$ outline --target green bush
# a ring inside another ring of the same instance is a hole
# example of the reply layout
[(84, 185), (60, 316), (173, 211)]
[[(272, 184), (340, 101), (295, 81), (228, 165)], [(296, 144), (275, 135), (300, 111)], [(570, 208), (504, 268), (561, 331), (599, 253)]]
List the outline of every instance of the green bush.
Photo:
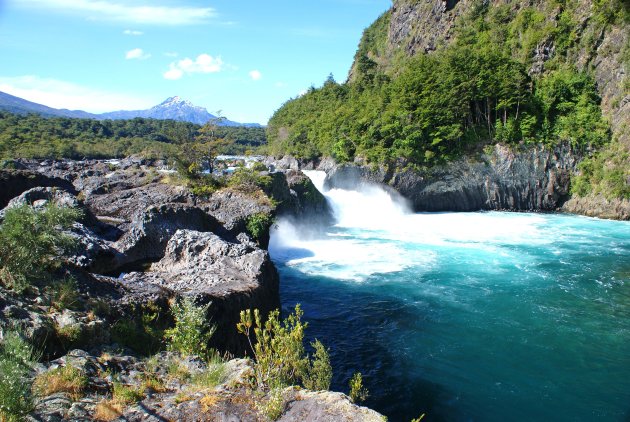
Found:
[(137, 308), (133, 311), (140, 317), (135, 317), (131, 319), (122, 319), (116, 322), (112, 327), (111, 332), (112, 340), (119, 344), (130, 348), (135, 352), (145, 356), (153, 354), (163, 348), (162, 338), (164, 333), (159, 324), (159, 308), (154, 305), (145, 305)]
[(28, 376), (36, 362), (38, 357), (31, 346), (16, 332), (10, 331), (4, 333), (4, 337), (0, 343), (0, 420), (11, 422), (23, 421), (23, 417), (31, 411), (33, 407), (31, 391), (31, 383)]
[(186, 297), (176, 302), (172, 307), (172, 312), (175, 323), (175, 327), (165, 330), (165, 338), (169, 350), (175, 351), (185, 355), (197, 355), (203, 358), (209, 358), (212, 352), (208, 344), (216, 329), (216, 325), (211, 325), (207, 319), (207, 315), (210, 304), (198, 306), (195, 303), (193, 298)]
[(51, 203), (39, 211), (28, 205), (11, 208), (6, 211), (5, 218), (0, 228), (0, 281), (7, 287), (19, 292), (23, 291), (30, 285), (50, 279), (49, 272), (60, 265), (58, 259), (63, 252), (68, 250), (76, 244), (75, 239), (61, 231), (70, 227), (81, 215), (81, 210), (65, 207), (60, 207)]
[(267, 234), (271, 226), (273, 221), (270, 215), (266, 213), (257, 213), (248, 217), (246, 224), (246, 228), (248, 232), (257, 243), (261, 244), (263, 240)]
[(315, 342), (311, 344), (315, 351), (312, 360), (309, 364), (309, 368), (303, 378), (304, 387), (311, 390), (318, 391), (329, 390), (333, 374), (328, 352), (323, 344), (318, 339)]
[(363, 384), (362, 373), (358, 372), (354, 373), (349, 383), (350, 390), (349, 394), (350, 398), (353, 402), (358, 403), (365, 401), (369, 395), (367, 388)]
[(259, 310), (255, 309), (252, 316), (251, 310), (241, 311), (237, 330), (247, 336), (255, 360), (254, 369), (256, 386), (263, 390), (272, 390), (292, 385), (301, 381), (306, 388), (321, 390), (329, 388), (332, 372), (327, 351), (321, 342), (317, 341), (312, 345), (315, 349), (314, 360), (306, 355), (303, 344), (304, 332), (308, 324), (301, 321), (303, 313), (298, 303), (293, 313), (281, 322), (278, 309), (270, 312), (267, 321), (263, 323)]
[(235, 170), (233, 174), (229, 178), (227, 184), (232, 188), (247, 193), (252, 193), (261, 189), (265, 189), (271, 186), (272, 178), (267, 174), (263, 174), (259, 171), (243, 167), (242, 167)]

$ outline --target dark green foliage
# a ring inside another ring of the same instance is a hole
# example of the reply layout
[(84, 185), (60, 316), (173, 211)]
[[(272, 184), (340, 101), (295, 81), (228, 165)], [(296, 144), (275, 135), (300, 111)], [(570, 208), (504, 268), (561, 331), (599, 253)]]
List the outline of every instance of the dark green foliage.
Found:
[(139, 306), (134, 310), (134, 318), (124, 318), (116, 322), (111, 329), (111, 336), (113, 341), (123, 346), (130, 348), (135, 352), (145, 356), (149, 356), (163, 349), (163, 344), (162, 339), (164, 331), (162, 327), (163, 323), (160, 317), (160, 311), (157, 305)]
[(46, 281), (50, 278), (49, 271), (59, 266), (58, 256), (75, 245), (75, 239), (62, 232), (81, 216), (81, 210), (57, 206), (51, 203), (39, 210), (27, 205), (12, 208), (6, 211), (5, 218), (0, 228), (0, 280), (4, 285), (17, 291), (22, 291), (30, 285)]
[[(63, 118), (45, 118), (35, 114), (21, 115), (0, 111), (0, 159), (21, 158), (70, 158), (74, 159), (122, 157), (137, 153), (150, 158), (174, 158), (184, 145), (195, 142), (201, 127), (195, 124), (170, 120), (162, 120), (139, 118), (128, 120), (102, 120)], [(218, 153), (239, 153), (262, 146), (266, 141), (264, 128), (232, 127), (217, 127), (216, 136), (224, 141)]]
[[(570, 57), (583, 41), (576, 33), (575, 4), (554, 0), (538, 9), (531, 7), (516, 8), (513, 4), (494, 6), (481, 2), (465, 17), (459, 19), (454, 42), (430, 54), (419, 54), (411, 58), (392, 53), (389, 58), (386, 44), (389, 13), (383, 14), (365, 33), (358, 50), (349, 83), (341, 85), (328, 78), (321, 88), (311, 88), (306, 94), (285, 103), (270, 120), (268, 130), (270, 152), (278, 155), (287, 153), (306, 159), (327, 154), (339, 161), (352, 161), (357, 155), (374, 162), (429, 166), (453, 159), (461, 155), (480, 151), (485, 144), (496, 142), (515, 144), (523, 142), (543, 143), (553, 145), (564, 142), (585, 150), (599, 147), (610, 139), (608, 126), (602, 117), (596, 87), (590, 75), (572, 68)], [(550, 44), (554, 46), (554, 56), (545, 63), (546, 72), (539, 76), (529, 76), (536, 48)], [(554, 13), (558, 19), (548, 19)]]
[(263, 240), (268, 234), (273, 221), (270, 215), (266, 213), (258, 213), (252, 215), (248, 217), (246, 225), (247, 230), (254, 240), (260, 244), (264, 241)]

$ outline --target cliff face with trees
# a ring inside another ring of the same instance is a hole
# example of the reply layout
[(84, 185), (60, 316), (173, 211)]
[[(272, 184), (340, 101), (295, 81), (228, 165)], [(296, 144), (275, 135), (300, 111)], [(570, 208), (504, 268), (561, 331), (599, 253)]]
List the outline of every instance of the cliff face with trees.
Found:
[[(322, 86), (284, 104), (270, 120), (268, 134), (271, 153), (290, 153), (306, 159), (329, 155), (339, 162), (370, 163), (372, 169), (391, 175), (383, 180), (399, 189), (393, 173), (411, 170), (426, 179), (463, 161), (467, 163), (497, 161), (495, 144), (500, 143), (516, 154), (542, 148), (548, 151), (571, 151), (570, 167), (566, 168), (572, 196), (566, 209), (588, 213), (589, 208), (609, 202), (628, 207), (630, 166), (630, 78), (626, 75), (630, 56), (629, 4), (620, 0), (538, 1), (400, 0), (365, 30), (346, 84), (338, 84), (330, 76)], [(569, 197), (568, 193), (550, 208), (558, 208)]]

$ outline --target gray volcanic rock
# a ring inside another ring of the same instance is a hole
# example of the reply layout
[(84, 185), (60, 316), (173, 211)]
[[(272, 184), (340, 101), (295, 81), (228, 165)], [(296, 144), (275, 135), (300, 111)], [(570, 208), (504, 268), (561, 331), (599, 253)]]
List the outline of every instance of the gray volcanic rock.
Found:
[(561, 146), (554, 149), (538, 146), (517, 151), (502, 145), (496, 145), (490, 155), (484, 155), (480, 161), (469, 159), (462, 159), (429, 170), (423, 173), (411, 170), (393, 171), (382, 167), (376, 170), (371, 168), (348, 165), (339, 166), (327, 176), (326, 184), (330, 187), (352, 188), (358, 181), (365, 180), (386, 185), (394, 189), (409, 200), (415, 211), (457, 211), (498, 210), (549, 211), (559, 209), (569, 197), (570, 176), (579, 161), (579, 156), (567, 146)]
[(216, 192), (209, 198), (199, 200), (197, 205), (207, 213), (215, 218), (233, 235), (246, 231), (246, 223), (249, 216), (260, 213), (271, 214), (274, 212), (275, 208), (268, 198), (260, 192), (260, 195), (254, 195), (231, 189), (223, 189)]
[(614, 199), (610, 200), (605, 198), (600, 195), (590, 195), (585, 197), (576, 197), (572, 198), (563, 205), (562, 211), (572, 213), (601, 218), (625, 220), (630, 220), (630, 201), (626, 199)]
[(278, 420), (280, 422), (290, 422), (294, 421), (311, 422), (334, 422), (338, 421), (359, 422), (382, 422), (385, 418), (377, 412), (368, 408), (359, 406), (351, 402), (348, 396), (342, 393), (327, 391), (320, 391), (316, 392), (305, 390), (300, 391), (294, 388), (287, 388), (285, 392), (287, 404), (284, 412)]
[(49, 177), (34, 171), (22, 170), (0, 170), (0, 209), (6, 207), (10, 200), (18, 196), (28, 190), (37, 187), (57, 187), (73, 193), (77, 193), (73, 186), (68, 180), (57, 177)]
[(178, 230), (169, 241), (163, 259), (152, 265), (149, 272), (128, 274), (123, 277), (125, 284), (146, 283), (157, 285), (183, 295), (196, 297), (200, 303), (212, 302), (209, 312), (218, 328), (213, 340), (213, 346), (240, 355), (247, 351), (246, 337), (237, 335), (236, 325), (240, 320), (240, 310), (258, 308), (263, 315), (274, 309), (279, 308), (279, 281), (277, 272), (267, 252), (249, 244), (231, 243), (210, 232), (201, 232), (189, 230)]
[(168, 242), (172, 235), (179, 229), (187, 229), (203, 231), (223, 231), (216, 220), (198, 208), (183, 204), (166, 203), (161, 205), (148, 207), (141, 216), (134, 221), (128, 231), (116, 242), (115, 247), (121, 254), (113, 264), (117, 267), (138, 261), (159, 259), (163, 256)]

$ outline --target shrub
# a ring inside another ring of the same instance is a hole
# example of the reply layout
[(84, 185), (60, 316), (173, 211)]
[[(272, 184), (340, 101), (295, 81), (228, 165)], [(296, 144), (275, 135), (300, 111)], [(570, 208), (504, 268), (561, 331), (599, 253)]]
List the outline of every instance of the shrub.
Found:
[(60, 311), (64, 309), (74, 309), (78, 303), (80, 295), (78, 293), (76, 281), (73, 277), (67, 277), (62, 280), (53, 282), (48, 289), (48, 293), (51, 306), (55, 309)]
[(158, 325), (159, 313), (159, 309), (157, 305), (151, 304), (139, 307), (134, 311), (139, 313), (140, 318), (122, 319), (118, 321), (113, 325), (111, 330), (112, 340), (119, 344), (129, 348), (142, 355), (147, 356), (159, 351), (163, 347), (162, 340), (163, 332)]
[(81, 398), (87, 385), (88, 379), (83, 371), (70, 365), (65, 366), (50, 370), (38, 376), (35, 380), (33, 387), (34, 391), (41, 396), (47, 396), (59, 392), (68, 392), (75, 402)]
[(207, 320), (207, 315), (210, 303), (205, 305), (197, 306), (192, 298), (184, 298), (174, 304), (172, 308), (172, 312), (175, 323), (174, 327), (165, 331), (165, 339), (167, 342), (169, 350), (175, 351), (185, 355), (197, 355), (207, 359), (210, 355), (210, 350), (208, 344), (212, 336), (216, 330), (216, 325), (211, 325)]
[(350, 390), (349, 395), (351, 400), (356, 403), (362, 402), (366, 400), (369, 395), (367, 388), (363, 385), (362, 374), (359, 372), (354, 373), (349, 383)]
[(24, 290), (31, 284), (48, 277), (48, 271), (57, 267), (60, 263), (56, 260), (64, 251), (75, 245), (75, 240), (70, 236), (60, 231), (66, 229), (81, 216), (80, 210), (49, 204), (41, 210), (37, 210), (28, 205), (10, 208), (6, 212), (4, 221), (0, 227), (0, 281), (7, 287), (20, 292)]
[(270, 215), (266, 213), (257, 213), (248, 217), (246, 224), (246, 228), (249, 233), (254, 239), (257, 243), (261, 244), (269, 229), (272, 223), (272, 219)]
[(265, 189), (271, 186), (272, 178), (267, 174), (261, 174), (261, 172), (243, 167), (242, 167), (235, 170), (234, 172), (228, 180), (228, 185), (234, 189), (247, 193), (252, 193), (260, 189)]
[(308, 370), (304, 377), (303, 382), (305, 388), (316, 391), (329, 390), (332, 378), (332, 368), (331, 366), (328, 352), (322, 343), (318, 340), (311, 344), (315, 351), (313, 359), (309, 364)]
[[(251, 310), (241, 311), (240, 318), (241, 322), (237, 326), (238, 331), (247, 336), (256, 361), (254, 367), (256, 381), (259, 388), (264, 389), (288, 386), (298, 381), (299, 377), (303, 374), (308, 364), (308, 360), (304, 356), (303, 336), (308, 323), (301, 323), (303, 312), (298, 304), (294, 313), (290, 315), (282, 322), (279, 318), (279, 310), (272, 311), (269, 315), (267, 321), (263, 324), (259, 310), (255, 308), (253, 320)], [(256, 342), (252, 345), (252, 327)]]
[(25, 415), (31, 411), (33, 406), (31, 392), (31, 386), (27, 377), (30, 371), (36, 362), (37, 357), (32, 347), (15, 332), (9, 331), (4, 334), (4, 338), (0, 344), (0, 420), (10, 422), (22, 420)]

